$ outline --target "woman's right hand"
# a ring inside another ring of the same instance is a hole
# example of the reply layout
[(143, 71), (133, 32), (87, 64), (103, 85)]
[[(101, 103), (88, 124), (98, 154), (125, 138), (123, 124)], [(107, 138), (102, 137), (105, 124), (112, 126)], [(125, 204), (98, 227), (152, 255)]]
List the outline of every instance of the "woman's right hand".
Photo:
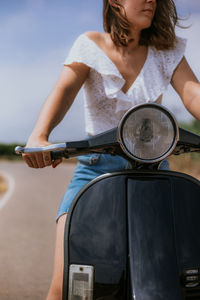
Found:
[[(63, 161), (61, 160), (63, 159), (58, 159), (54, 161), (52, 161), (50, 152), (39, 152), (37, 153), (26, 153), (22, 154), (22, 156), (27, 165), (32, 168), (43, 168), (52, 165), (53, 169), (54, 168)], [(30, 137), (26, 145), (26, 147), (31, 148), (49, 146), (47, 145), (52, 145), (46, 139), (32, 138)]]

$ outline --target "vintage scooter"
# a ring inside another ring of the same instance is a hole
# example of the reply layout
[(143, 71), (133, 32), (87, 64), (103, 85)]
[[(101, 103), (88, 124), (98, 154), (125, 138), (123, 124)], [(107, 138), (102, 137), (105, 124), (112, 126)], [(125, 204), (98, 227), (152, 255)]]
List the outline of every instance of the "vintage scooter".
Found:
[(159, 164), (171, 154), (176, 155), (187, 152), (200, 152), (200, 136), (194, 134), (179, 128), (172, 114), (162, 106), (157, 104), (144, 104), (135, 107), (127, 112), (122, 119), (118, 127), (99, 135), (92, 137), (87, 140), (70, 142), (34, 149), (17, 147), (16, 153), (44, 151), (51, 151), (54, 159), (61, 156), (67, 158), (88, 153), (107, 153), (124, 157), (132, 164), (133, 169), (106, 174), (96, 178), (84, 187), (75, 198), (71, 206), (66, 223), (64, 243), (64, 262), (63, 299), (74, 300), (126, 300), (130, 299), (139, 300), (200, 300), (200, 181), (188, 175), (176, 172), (159, 170)]

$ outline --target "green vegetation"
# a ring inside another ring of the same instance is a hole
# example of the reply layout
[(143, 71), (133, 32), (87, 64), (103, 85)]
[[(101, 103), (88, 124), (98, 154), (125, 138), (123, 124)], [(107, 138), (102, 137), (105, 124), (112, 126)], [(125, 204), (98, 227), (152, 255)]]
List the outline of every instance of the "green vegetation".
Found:
[[(200, 135), (200, 122), (198, 120), (194, 119), (191, 123), (180, 123), (179, 126), (184, 129), (192, 132), (196, 134)], [(190, 153), (186, 154), (191, 160), (200, 160), (200, 154), (198, 153)]]
[[(12, 159), (10, 160), (15, 159), (19, 159), (22, 157), (20, 156), (16, 155), (14, 151), (15, 147), (19, 145), (20, 144), (4, 144), (0, 143), (0, 158), (3, 159), (1, 158)], [(20, 145), (23, 146), (25, 145)]]
[(179, 126), (184, 129), (192, 132), (198, 134), (200, 134), (200, 122), (198, 120), (194, 119), (191, 123), (180, 123)]

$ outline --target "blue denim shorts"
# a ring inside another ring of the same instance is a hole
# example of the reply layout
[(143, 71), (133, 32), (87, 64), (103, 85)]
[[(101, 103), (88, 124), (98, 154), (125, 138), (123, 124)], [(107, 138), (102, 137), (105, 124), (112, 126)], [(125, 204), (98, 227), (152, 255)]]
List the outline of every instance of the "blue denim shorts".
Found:
[[(68, 212), (70, 206), (77, 193), (89, 182), (100, 175), (111, 172), (118, 171), (127, 170), (132, 168), (130, 163), (125, 159), (119, 156), (115, 156), (108, 154), (90, 154), (86, 155), (77, 157), (78, 163), (74, 171), (74, 174), (72, 179), (66, 190), (66, 191), (61, 201), (58, 211), (57, 215), (56, 220), (58, 220), (60, 216)], [(169, 170), (169, 164), (167, 159), (161, 162), (160, 169), (163, 170)]]

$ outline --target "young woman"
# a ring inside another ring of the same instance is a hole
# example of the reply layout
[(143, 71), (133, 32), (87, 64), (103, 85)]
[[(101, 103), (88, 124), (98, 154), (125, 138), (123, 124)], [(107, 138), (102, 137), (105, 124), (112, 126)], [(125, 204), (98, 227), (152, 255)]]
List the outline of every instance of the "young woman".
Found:
[[(27, 147), (36, 147), (48, 145), (48, 137), (52, 130), (62, 119), (74, 100), (80, 89), (84, 83), (85, 102), (86, 130), (87, 135), (93, 135), (115, 127), (125, 112), (136, 104), (148, 102), (156, 102), (161, 103), (163, 93), (170, 83), (180, 96), (185, 106), (194, 117), (200, 120), (200, 85), (184, 57), (185, 40), (176, 37), (174, 30), (178, 20), (175, 6), (173, 0), (103, 0), (104, 4), (103, 11), (105, 33), (89, 32), (82, 34), (75, 42), (65, 62), (60, 76), (52, 92), (44, 104), (35, 127), (27, 143)], [(63, 246), (64, 226), (68, 209), (74, 197), (84, 184), (95, 177), (106, 172), (118, 169), (125, 169), (129, 167), (127, 161), (120, 157), (112, 157), (108, 155), (93, 155), (79, 157), (79, 163), (75, 171), (74, 176), (61, 202), (57, 217), (57, 231), (54, 276), (47, 298), (47, 300), (62, 299), (63, 253)], [(43, 154), (24, 154), (24, 159), (29, 166), (35, 168), (41, 168), (52, 165), (54, 167), (62, 161), (58, 160), (52, 163), (49, 153)], [(166, 168), (168, 163), (164, 164), (161, 168)]]

